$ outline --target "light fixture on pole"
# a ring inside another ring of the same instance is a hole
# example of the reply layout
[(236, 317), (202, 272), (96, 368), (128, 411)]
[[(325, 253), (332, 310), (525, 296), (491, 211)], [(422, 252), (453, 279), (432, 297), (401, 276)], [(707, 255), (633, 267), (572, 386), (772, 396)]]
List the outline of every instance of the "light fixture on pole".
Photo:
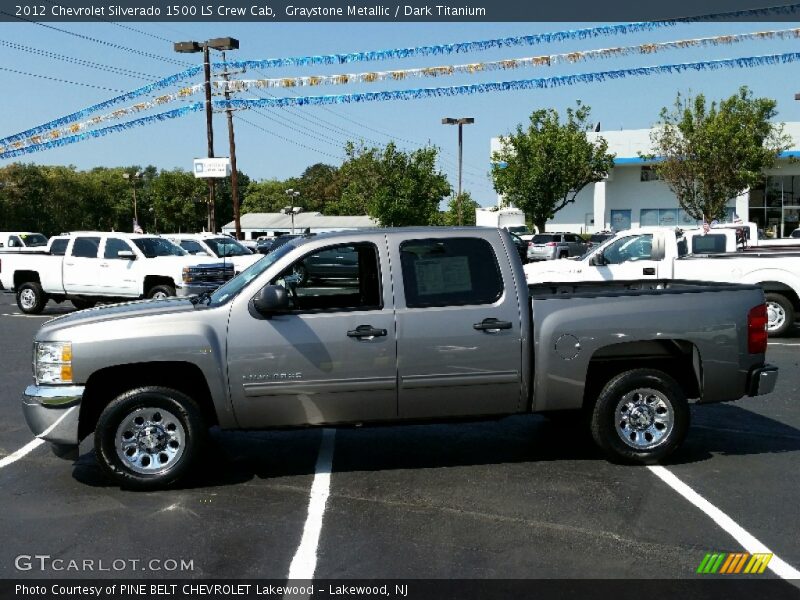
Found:
[(290, 188), (286, 190), (286, 194), (290, 200), (290, 205), (284, 208), (280, 211), (284, 214), (291, 214), (291, 233), (294, 234), (295, 230), (294, 219), (295, 215), (301, 213), (303, 209), (301, 207), (295, 206), (295, 202), (296, 198), (300, 195), (300, 192)]
[[(214, 157), (213, 140), (213, 131), (210, 76), (211, 76), (209, 49), (214, 49), (220, 51), (239, 49), (239, 40), (229, 37), (211, 39), (204, 42), (191, 41), (174, 43), (174, 50), (179, 53), (190, 53), (203, 52), (204, 60), (205, 103), (208, 155), (209, 159)], [(213, 178), (208, 178), (209, 194), (207, 220), (208, 230), (212, 232), (216, 230), (215, 215), (215, 186)]]
[(136, 190), (136, 185), (135, 183), (137, 179), (141, 179), (142, 174), (139, 170), (134, 173), (124, 172), (122, 175), (124, 179), (129, 180), (131, 184), (133, 193), (134, 222), (134, 228), (139, 227), (137, 207)]
[(474, 118), (442, 118), (442, 124), (449, 125), (458, 125), (458, 184), (457, 199), (458, 221), (459, 226), (463, 225), (462, 204), (462, 200), (461, 196), (462, 190), (462, 150), (463, 146), (462, 125), (474, 124)]

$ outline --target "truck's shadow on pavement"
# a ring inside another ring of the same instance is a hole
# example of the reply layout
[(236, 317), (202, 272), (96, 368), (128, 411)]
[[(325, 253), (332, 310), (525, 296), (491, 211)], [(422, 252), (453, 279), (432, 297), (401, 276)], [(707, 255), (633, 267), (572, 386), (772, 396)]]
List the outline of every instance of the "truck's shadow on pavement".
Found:
[[(539, 416), (520, 416), (485, 422), (344, 428), (336, 429), (333, 472), (432, 469), (454, 467), (530, 463), (563, 463), (573, 469), (576, 462), (593, 461), (592, 469), (609, 470), (624, 468), (607, 463), (586, 432), (578, 427), (557, 424)], [(248, 432), (211, 431), (211, 443), (198, 468), (182, 487), (191, 488), (235, 485), (256, 478), (265, 479), (314, 474), (321, 434), (317, 428), (291, 431)], [(683, 447), (668, 459), (664, 464), (683, 464), (708, 460), (714, 455), (755, 455), (800, 451), (800, 430), (733, 405), (721, 404), (693, 410), (693, 426)], [(73, 476), (82, 483), (93, 486), (111, 485), (102, 475), (91, 451), (80, 457), (74, 466)]]

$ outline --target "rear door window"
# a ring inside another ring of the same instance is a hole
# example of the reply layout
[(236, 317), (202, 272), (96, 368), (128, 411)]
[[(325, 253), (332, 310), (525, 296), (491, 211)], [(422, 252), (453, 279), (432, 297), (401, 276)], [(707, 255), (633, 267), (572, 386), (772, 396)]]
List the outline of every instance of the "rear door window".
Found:
[(77, 237), (74, 242), (71, 255), (74, 257), (97, 258), (98, 254), (100, 239), (99, 237)]
[(64, 238), (55, 240), (51, 243), (50, 250), (51, 255), (64, 256), (69, 242), (69, 239), (62, 239)]
[(502, 297), (503, 283), (497, 259), (490, 243), (485, 240), (473, 238), (407, 240), (401, 244), (400, 249), (406, 304), (409, 308), (443, 306), (492, 304)]

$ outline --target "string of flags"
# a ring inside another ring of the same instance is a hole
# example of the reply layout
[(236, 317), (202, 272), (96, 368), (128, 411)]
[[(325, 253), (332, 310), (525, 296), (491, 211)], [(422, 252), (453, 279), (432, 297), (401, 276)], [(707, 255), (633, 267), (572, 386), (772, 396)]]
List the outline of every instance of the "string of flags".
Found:
[[(514, 36), (485, 40), (340, 54), (213, 63), (211, 68), (262, 69), (290, 66), (325, 65), (443, 55), (483, 51), (492, 49), (612, 36), (655, 30), (680, 24), (701, 21), (744, 19), (774, 15), (794, 14), (800, 10), (800, 2), (761, 8), (711, 13), (669, 20), (607, 25), (521, 36)], [(100, 111), (171, 86), (195, 76), (202, 71), (202, 66), (195, 66), (147, 85), (26, 130), (0, 139), (0, 147), (7, 148), (16, 142), (31, 143), (23, 141), (40, 135), (38, 143), (54, 142), (53, 131), (78, 121)], [(171, 93), (150, 101), (136, 104), (141, 108), (130, 108), (122, 116), (145, 110), (144, 104), (159, 105), (173, 99)], [(81, 131), (79, 127), (59, 134), (75, 134)], [(100, 118), (91, 124), (96, 125), (108, 119)]]
[[(215, 109), (239, 109), (263, 107), (315, 106), (397, 100), (405, 100), (478, 94), (492, 92), (550, 88), (636, 77), (692, 71), (703, 71), (736, 68), (751, 68), (768, 65), (785, 64), (800, 61), (800, 52), (642, 67), (541, 78), (485, 83), (457, 86), (334, 95), (270, 98), (216, 100), (211, 103)], [(0, 146), (0, 159), (11, 158), (98, 137), (163, 120), (176, 118), (204, 109), (204, 103), (199, 102), (176, 109), (103, 128), (57, 138), (38, 144), (16, 149)]]
[[(460, 74), (471, 74), (531, 67), (539, 67), (636, 54), (654, 54), (665, 50), (738, 43), (744, 41), (800, 38), (800, 28), (764, 31), (625, 46), (486, 62), (362, 73), (248, 80), (216, 80), (211, 82), (213, 89), (234, 92), (267, 88), (288, 88), (310, 86), (370, 83), (390, 80), (399, 81), (411, 78), (430, 78)], [(78, 133), (105, 122), (137, 114), (177, 100), (182, 100), (203, 91), (205, 84), (200, 83), (180, 88), (177, 92), (166, 94), (78, 122), (32, 135), (26, 138), (5, 142), (11, 149), (15, 150)], [(0, 150), (4, 142), (0, 140)]]

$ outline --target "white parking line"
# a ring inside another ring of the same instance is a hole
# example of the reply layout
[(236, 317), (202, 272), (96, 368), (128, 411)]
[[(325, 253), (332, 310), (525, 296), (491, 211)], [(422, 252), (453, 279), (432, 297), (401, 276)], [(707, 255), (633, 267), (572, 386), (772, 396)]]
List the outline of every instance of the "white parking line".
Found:
[(39, 446), (44, 443), (44, 440), (36, 438), (15, 452), (1, 459), (0, 460), (0, 468), (10, 465), (23, 457)]
[(760, 553), (774, 554), (768, 564), (768, 568), (781, 578), (787, 580), (797, 580), (800, 584), (800, 572), (777, 556), (766, 546), (739, 525), (725, 513), (705, 499), (663, 466), (649, 466), (648, 468), (665, 483), (713, 520), (719, 526), (736, 540), (749, 554)]
[(73, 406), (67, 410), (64, 414), (49, 427), (40, 434), (40, 436), (30, 442), (15, 452), (1, 459), (0, 460), (0, 468), (5, 467), (19, 460), (44, 443), (44, 440), (39, 438), (46, 436), (56, 428), (71, 412), (77, 408), (77, 406)]
[(326, 503), (329, 495), (335, 434), (335, 429), (324, 429), (315, 470), (315, 474), (311, 489), (306, 522), (300, 544), (292, 561), (288, 576), (288, 580), (313, 580), (317, 559), (317, 550)]

